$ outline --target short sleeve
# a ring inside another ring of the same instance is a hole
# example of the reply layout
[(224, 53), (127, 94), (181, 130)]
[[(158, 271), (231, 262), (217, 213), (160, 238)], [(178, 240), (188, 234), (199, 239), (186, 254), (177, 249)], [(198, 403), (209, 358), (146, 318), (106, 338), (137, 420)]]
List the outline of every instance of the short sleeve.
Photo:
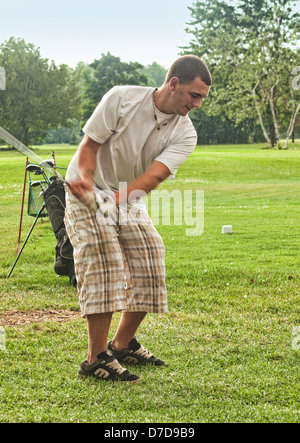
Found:
[(119, 118), (119, 113), (121, 98), (117, 87), (114, 87), (104, 95), (102, 99), (87, 122), (83, 128), (83, 132), (95, 141), (101, 144), (105, 143), (105, 142), (116, 130)]
[(160, 162), (167, 166), (170, 171), (170, 178), (174, 178), (177, 170), (191, 154), (194, 150), (196, 146), (197, 142), (197, 134), (193, 127), (189, 132), (184, 134), (179, 138), (171, 143), (155, 160)]

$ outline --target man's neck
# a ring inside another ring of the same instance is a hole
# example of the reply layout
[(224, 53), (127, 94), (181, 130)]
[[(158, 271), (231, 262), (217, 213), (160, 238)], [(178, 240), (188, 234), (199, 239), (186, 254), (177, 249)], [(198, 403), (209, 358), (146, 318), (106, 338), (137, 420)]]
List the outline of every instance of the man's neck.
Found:
[(174, 114), (174, 112), (172, 109), (170, 101), (170, 96), (169, 91), (168, 84), (164, 84), (154, 92), (154, 102), (157, 109), (162, 112), (166, 114)]

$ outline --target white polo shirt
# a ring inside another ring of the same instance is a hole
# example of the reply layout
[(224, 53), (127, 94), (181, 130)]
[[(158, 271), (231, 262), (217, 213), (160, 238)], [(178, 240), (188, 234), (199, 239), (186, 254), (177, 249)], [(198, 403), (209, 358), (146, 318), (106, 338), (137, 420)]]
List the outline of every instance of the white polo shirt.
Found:
[[(153, 94), (156, 88), (136, 86), (116, 86), (106, 93), (83, 128), (83, 132), (101, 145), (97, 153), (97, 166), (94, 180), (96, 185), (103, 190), (117, 191), (121, 182), (131, 183), (147, 170), (151, 163), (156, 160), (166, 165), (170, 171), (170, 176), (174, 177), (177, 170), (193, 151), (197, 143), (197, 134), (189, 117), (183, 116), (164, 114), (155, 109), (159, 124), (166, 123), (159, 131), (154, 116), (154, 109)], [(71, 161), (67, 172), (66, 179), (72, 181), (78, 177), (77, 166), (78, 150)]]

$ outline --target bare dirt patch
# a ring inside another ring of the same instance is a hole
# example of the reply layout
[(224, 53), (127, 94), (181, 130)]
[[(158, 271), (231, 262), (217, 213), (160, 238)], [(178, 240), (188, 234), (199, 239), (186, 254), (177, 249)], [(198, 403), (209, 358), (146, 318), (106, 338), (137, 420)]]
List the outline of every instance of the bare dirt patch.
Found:
[(29, 325), (33, 323), (47, 322), (51, 321), (60, 322), (64, 322), (80, 318), (80, 313), (75, 311), (63, 310), (44, 310), (22, 311), (12, 311), (14, 310), (0, 313), (0, 326), (22, 326)]

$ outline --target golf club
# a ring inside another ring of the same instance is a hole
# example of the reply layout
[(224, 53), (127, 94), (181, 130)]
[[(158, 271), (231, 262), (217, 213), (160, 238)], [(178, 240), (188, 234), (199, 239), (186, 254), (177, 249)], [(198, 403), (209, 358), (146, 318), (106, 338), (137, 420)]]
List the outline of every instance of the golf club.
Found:
[(35, 175), (42, 175), (44, 179), (47, 183), (49, 186), (50, 182), (46, 174), (45, 173), (43, 168), (38, 165), (34, 164), (29, 164), (26, 168), (28, 172), (30, 172), (34, 174)]
[(49, 160), (44, 160), (40, 162), (40, 166), (44, 168), (51, 167), (49, 168), (54, 168), (55, 164), (54, 165), (54, 160), (52, 159), (47, 159)]
[(55, 176), (55, 178), (59, 178), (54, 161), (53, 159), (47, 159), (49, 160), (44, 160), (39, 163), (40, 167), (45, 168), (51, 168)]
[[(38, 164), (42, 163), (45, 167), (45, 169), (52, 170), (47, 161), (43, 161), (41, 158), (25, 145), (3, 128), (0, 125), (0, 138), (12, 146), (25, 155), (33, 160)], [(94, 193), (95, 192), (87, 193), (87, 199), (83, 202), (90, 211), (94, 214), (96, 214), (98, 207)], [(69, 184), (62, 176), (55, 167), (56, 174), (59, 179), (69, 187)], [(45, 166), (47, 162), (48, 166)], [(52, 164), (52, 159), (51, 162)]]
[(38, 196), (39, 199), (43, 194), (45, 192), (45, 188), (43, 186), (41, 181), (35, 181), (37, 182), (32, 182), (31, 185), (33, 188), (39, 186), (40, 186), (41, 190), (40, 194)]

